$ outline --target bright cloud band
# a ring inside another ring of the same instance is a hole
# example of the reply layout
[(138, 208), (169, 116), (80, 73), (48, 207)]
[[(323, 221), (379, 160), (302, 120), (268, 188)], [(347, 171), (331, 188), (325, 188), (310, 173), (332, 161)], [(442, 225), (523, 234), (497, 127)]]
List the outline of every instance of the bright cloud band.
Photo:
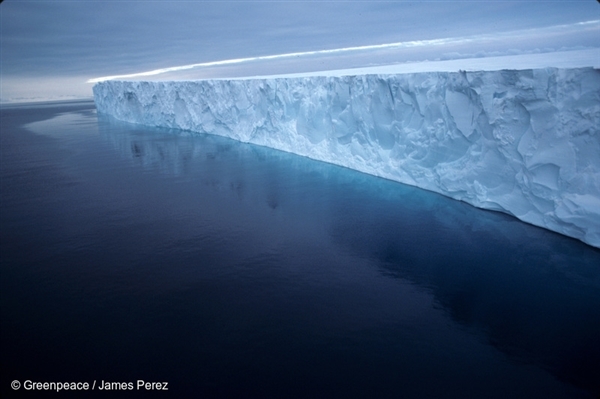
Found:
[(201, 63), (170, 67), (143, 72), (130, 74), (107, 76), (91, 79), (86, 83), (95, 83), (108, 80), (134, 78), (146, 76), (152, 76), (165, 73), (207, 67), (218, 66), (244, 63), (248, 62), (320, 55), (384, 49), (405, 48), (462, 44), (495, 40), (504, 40), (510, 37), (521, 37), (525, 35), (549, 33), (558, 33), (566, 31), (573, 28), (584, 28), (596, 30), (600, 30), (600, 20), (592, 20), (566, 25), (560, 25), (548, 27), (483, 35), (449, 38), (399, 42), (394, 43), (349, 47), (334, 49), (300, 52), (243, 58), (225, 60)]

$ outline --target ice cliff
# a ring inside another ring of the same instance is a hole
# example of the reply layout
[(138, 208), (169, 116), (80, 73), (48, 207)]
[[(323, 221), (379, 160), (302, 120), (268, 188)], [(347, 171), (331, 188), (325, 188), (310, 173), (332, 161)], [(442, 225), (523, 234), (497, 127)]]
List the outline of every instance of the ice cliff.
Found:
[(467, 72), (437, 72), (384, 75), (287, 77), (160, 82), (107, 81), (96, 84), (93, 89), (98, 111), (128, 122), (215, 134), (302, 155), (437, 192), (482, 208), (506, 212), (526, 222), (576, 238), (600, 248), (600, 71), (592, 68), (564, 69), (546, 69)]

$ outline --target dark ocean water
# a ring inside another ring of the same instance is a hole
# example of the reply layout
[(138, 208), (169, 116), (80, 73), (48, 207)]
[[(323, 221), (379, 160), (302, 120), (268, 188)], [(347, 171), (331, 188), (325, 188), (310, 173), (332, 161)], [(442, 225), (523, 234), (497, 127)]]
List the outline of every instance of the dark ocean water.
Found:
[[(597, 398), (600, 393), (600, 251), (578, 241), (519, 222), (508, 215), (480, 210), (436, 194), (293, 155), (217, 137), (131, 125), (98, 116), (91, 101), (1, 107), (1, 213), (0, 217), (1, 397), (21, 397), (27, 392), (10, 388), (11, 381), (68, 382), (168, 382), (169, 392), (155, 392), (153, 396), (224, 398)], [(135, 390), (121, 393), (95, 390), (79, 396), (128, 397), (148, 393)], [(63, 397), (69, 393), (39, 392), (38, 397)]]

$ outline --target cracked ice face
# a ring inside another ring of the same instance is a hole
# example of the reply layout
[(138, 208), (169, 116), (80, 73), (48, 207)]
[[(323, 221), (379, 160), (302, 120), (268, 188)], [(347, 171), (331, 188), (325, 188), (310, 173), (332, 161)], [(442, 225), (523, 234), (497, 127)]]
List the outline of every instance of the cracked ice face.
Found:
[(464, 72), (437, 72), (385, 75), (328, 76), (164, 82), (101, 82), (94, 87), (95, 100), (99, 111), (130, 122), (215, 134), (298, 154), (437, 192), (482, 208), (507, 212), (524, 221), (600, 246), (600, 71), (591, 68), (567, 69), (543, 69)]

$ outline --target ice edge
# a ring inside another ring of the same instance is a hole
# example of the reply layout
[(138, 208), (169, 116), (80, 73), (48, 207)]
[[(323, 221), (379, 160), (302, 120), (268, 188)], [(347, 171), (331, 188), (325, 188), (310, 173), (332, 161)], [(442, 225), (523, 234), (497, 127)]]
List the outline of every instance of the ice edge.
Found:
[(600, 248), (600, 70), (592, 68), (543, 68), (523, 70), (437, 72), (335, 76), (314, 76), (160, 82), (126, 81), (104, 81), (92, 87), (98, 111), (128, 122), (214, 134), (294, 153), (440, 193), (482, 208), (506, 212), (523, 221), (561, 233)]

